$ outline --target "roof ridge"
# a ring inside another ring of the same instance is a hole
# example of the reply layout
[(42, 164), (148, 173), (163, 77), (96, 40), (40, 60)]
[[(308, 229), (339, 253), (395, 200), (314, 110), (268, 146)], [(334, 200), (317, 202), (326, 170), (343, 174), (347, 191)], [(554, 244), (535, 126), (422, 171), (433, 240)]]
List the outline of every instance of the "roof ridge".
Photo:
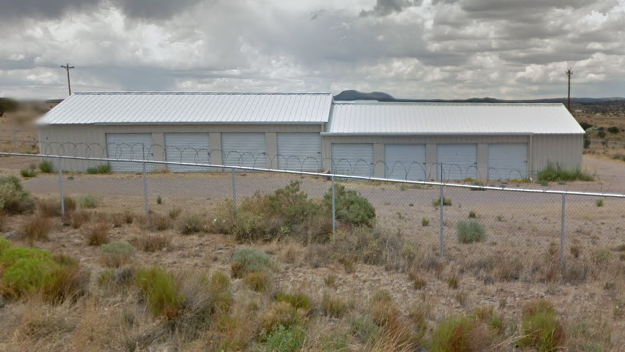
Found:
[(540, 107), (553, 106), (563, 106), (563, 103), (495, 103), (473, 102), (401, 102), (403, 101), (396, 102), (392, 101), (388, 102), (384, 101), (334, 101), (334, 105), (351, 105), (374, 106), (412, 105), (424, 105), (447, 106), (521, 106), (536, 106)]
[(72, 95), (330, 95), (333, 93), (325, 92), (196, 92), (174, 91), (113, 91), (109, 92), (76, 92)]

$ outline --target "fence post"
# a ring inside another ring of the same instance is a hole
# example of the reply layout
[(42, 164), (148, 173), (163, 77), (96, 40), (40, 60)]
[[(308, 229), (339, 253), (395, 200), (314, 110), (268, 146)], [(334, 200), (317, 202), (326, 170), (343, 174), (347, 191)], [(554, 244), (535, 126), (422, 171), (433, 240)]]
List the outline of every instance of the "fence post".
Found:
[(332, 212), (333, 232), (333, 241), (335, 240), (336, 232), (336, 210), (335, 191), (335, 177), (333, 173), (332, 175)]
[(237, 211), (237, 197), (236, 178), (236, 170), (234, 167), (232, 170), (232, 174), (233, 192), (233, 202), (234, 214), (236, 217)]
[(564, 192), (562, 195), (562, 209), (561, 230), (561, 234), (560, 255), (560, 259), (562, 272), (564, 273), (565, 269), (564, 249), (565, 235), (565, 219), (566, 199), (566, 195)]
[(444, 255), (444, 197), (443, 174), (443, 166), (441, 162), (440, 173), (440, 209), (440, 252), (442, 258)]
[(64, 201), (65, 195), (64, 184), (63, 173), (62, 162), (62, 158), (58, 157), (58, 163), (59, 183), (60, 194), (61, 214), (65, 216), (65, 205)]
[(146, 162), (145, 147), (142, 143), (143, 155), (143, 182), (144, 194), (145, 214), (146, 218), (149, 223), (149, 213), (148, 186), (147, 177)]

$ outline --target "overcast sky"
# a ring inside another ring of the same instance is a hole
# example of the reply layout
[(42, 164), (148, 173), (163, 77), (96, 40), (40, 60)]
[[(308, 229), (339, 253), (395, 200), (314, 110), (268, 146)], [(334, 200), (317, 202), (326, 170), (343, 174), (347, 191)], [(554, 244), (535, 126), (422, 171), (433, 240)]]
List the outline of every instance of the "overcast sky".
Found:
[(58, 98), (67, 96), (65, 71), (59, 66), (67, 62), (77, 67), (71, 72), (74, 91), (162, 90), (183, 91), (317, 91), (337, 93), (346, 89), (385, 91), (399, 98), (451, 98), (488, 97), (509, 98), (557, 97), (566, 96), (566, 67), (573, 67), (573, 96), (603, 97), (625, 96), (625, 0), (224, 0), (0, 0), (0, 95), (22, 98)]

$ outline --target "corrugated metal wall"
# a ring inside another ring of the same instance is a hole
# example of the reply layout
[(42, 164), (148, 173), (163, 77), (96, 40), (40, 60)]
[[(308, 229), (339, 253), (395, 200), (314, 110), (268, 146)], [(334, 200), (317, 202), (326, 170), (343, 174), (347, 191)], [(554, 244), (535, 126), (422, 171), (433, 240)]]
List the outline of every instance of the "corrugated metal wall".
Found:
[(582, 168), (583, 144), (583, 135), (536, 135), (532, 136), (532, 153), (532, 177), (536, 178), (537, 172), (547, 167), (550, 163), (557, 164), (566, 169), (571, 169)]

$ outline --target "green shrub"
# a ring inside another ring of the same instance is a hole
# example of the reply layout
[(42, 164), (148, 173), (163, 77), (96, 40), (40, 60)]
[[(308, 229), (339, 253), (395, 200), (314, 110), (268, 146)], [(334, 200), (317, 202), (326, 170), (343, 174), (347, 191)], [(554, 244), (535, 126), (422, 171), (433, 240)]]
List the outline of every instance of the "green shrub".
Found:
[(97, 196), (89, 194), (90, 195), (81, 196), (78, 200), (78, 204), (83, 208), (97, 208), (100, 204), (100, 200)]
[(120, 241), (115, 241), (102, 245), (101, 249), (102, 253), (101, 258), (105, 266), (110, 267), (117, 268), (125, 264), (130, 261), (131, 257), (134, 252), (134, 248), (126, 242)]
[(5, 251), (12, 246), (12, 242), (2, 237), (0, 237), (0, 258), (2, 258), (4, 251)]
[(614, 134), (618, 134), (620, 131), (621, 130), (617, 127), (613, 126), (607, 129), (608, 132)]
[(488, 350), (494, 346), (495, 342), (495, 335), (476, 319), (470, 316), (463, 316), (459, 317), (452, 317), (447, 319), (440, 323), (432, 333), (431, 338), (431, 352), (454, 352), (458, 351), (473, 352)]
[(475, 211), (470, 211), (469, 214), (469, 218), (476, 218), (477, 216)]
[(34, 202), (30, 197), (29, 193), (25, 191), (21, 182), (15, 175), (0, 177), (0, 210), (10, 214), (22, 213), (32, 211), (34, 208)]
[(157, 198), (157, 203), (158, 205), (162, 205), (163, 201), (161, 196), (159, 195)]
[(37, 176), (37, 173), (35, 169), (27, 168), (29, 169), (22, 169), (20, 172), (21, 176), (24, 178), (32, 178)]
[[(338, 221), (355, 226), (364, 226), (371, 227), (375, 224), (376, 214), (375, 209), (371, 203), (357, 192), (353, 190), (347, 190), (344, 185), (337, 184), (335, 187), (335, 197), (336, 217)], [(327, 213), (332, 214), (332, 190), (330, 189), (324, 196), (324, 204)]]
[(96, 166), (87, 168), (86, 172), (89, 174), (110, 174), (112, 173), (112, 169), (110, 165), (111, 164), (103, 164)]
[(43, 160), (39, 165), (39, 169), (40, 169), (42, 173), (53, 173), (55, 172), (55, 168), (52, 162), (48, 160)]
[(596, 206), (598, 207), (602, 207), (604, 204), (604, 200), (602, 199), (600, 199), (596, 201)]
[(260, 250), (248, 247), (238, 248), (233, 254), (231, 264), (232, 276), (236, 278), (240, 278), (250, 273), (264, 272), (268, 272), (273, 264), (271, 259), (267, 254)]
[(528, 302), (523, 308), (523, 318), (522, 327), (524, 336), (519, 341), (520, 346), (525, 347), (532, 347), (541, 352), (557, 351), (565, 348), (564, 343), (566, 338), (564, 328), (558, 318), (554, 308), (551, 303), (543, 299)]
[(329, 293), (325, 292), (322, 297), (321, 307), (321, 311), (324, 315), (335, 318), (339, 318), (346, 314), (349, 309), (349, 305), (347, 301), (340, 297), (332, 297)]
[(178, 291), (178, 286), (172, 274), (161, 268), (157, 267), (145, 268), (137, 270), (136, 277), (136, 284), (146, 297), (150, 308), (155, 316), (163, 316), (168, 319), (172, 319), (178, 315), (183, 304), (184, 298)]
[(312, 201), (308, 199), (307, 194), (300, 190), (301, 181), (292, 181), (286, 187), (277, 190), (272, 194), (268, 196), (269, 213), (273, 216), (278, 216), (282, 217), (284, 226), (292, 226), (301, 224), (310, 217), (318, 213), (319, 209), (318, 205)]
[(276, 296), (276, 301), (281, 302), (287, 302), (293, 307), (297, 309), (302, 309), (307, 311), (312, 308), (312, 304), (310, 299), (307, 295), (302, 293), (290, 294), (279, 292)]
[(425, 227), (429, 226), (430, 220), (424, 217), (421, 222), (423, 227)]
[(462, 243), (469, 243), (480, 242), (486, 239), (486, 230), (485, 226), (477, 221), (471, 220), (473, 221), (459, 221), (456, 226), (458, 240)]
[[(452, 201), (450, 198), (444, 197), (443, 198), (443, 205), (446, 206), (452, 206)], [(441, 200), (440, 197), (432, 200), (432, 205), (435, 207), (439, 207), (440, 205)]]
[(305, 339), (306, 335), (302, 327), (297, 326), (286, 328), (281, 325), (268, 336), (267, 337), (264, 346), (264, 351), (271, 352), (294, 352), (299, 350)]
[(594, 181), (594, 176), (579, 169), (566, 170), (560, 167), (559, 165), (549, 164), (546, 168), (538, 172), (537, 178), (538, 182), (544, 181), (547, 182), (556, 182), (581, 181)]

